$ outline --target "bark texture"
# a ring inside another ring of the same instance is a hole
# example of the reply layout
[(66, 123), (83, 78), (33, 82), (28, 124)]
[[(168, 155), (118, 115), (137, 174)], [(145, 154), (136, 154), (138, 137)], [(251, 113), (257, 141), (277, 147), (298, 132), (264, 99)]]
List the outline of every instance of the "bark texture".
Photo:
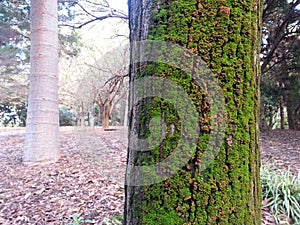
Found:
[[(207, 103), (205, 94), (197, 88), (189, 76), (183, 72), (162, 63), (150, 63), (143, 65), (136, 63), (132, 63), (130, 69), (130, 101), (133, 101), (135, 88), (132, 83), (135, 79), (150, 75), (167, 78), (176, 82), (184, 88), (191, 98), (198, 110), (201, 134), (197, 148), (195, 153), (187, 164), (165, 181), (155, 184), (144, 186), (126, 186), (126, 195), (124, 219), (124, 224), (128, 225), (187, 224), (209, 224), (244, 225), (261, 224), (261, 192), (259, 178), (260, 161), (258, 117), (259, 117), (259, 46), (261, 23), (261, 2), (254, 0), (245, 1), (237, 0), (222, 1), (216, 0), (178, 0), (174, 1), (160, 0), (129, 0), (130, 38), (131, 42), (149, 39), (166, 41), (178, 44), (188, 49), (196, 55), (201, 56), (213, 73), (223, 91), (226, 103), (226, 134), (219, 152), (216, 158), (204, 172), (199, 173), (199, 163), (208, 142), (210, 133), (210, 107)], [(183, 123), (170, 104), (161, 99), (147, 99), (139, 106), (131, 110), (129, 126), (129, 136), (137, 133), (141, 136), (149, 137), (148, 125), (150, 118), (158, 114), (166, 121), (164, 126), (160, 130), (168, 131), (172, 124)], [(128, 153), (128, 162), (135, 162), (135, 165), (149, 165), (165, 159), (176, 145), (178, 138), (177, 133), (181, 130), (176, 130), (174, 135), (166, 138), (162, 144), (150, 152), (144, 153), (138, 153), (129, 146)], [(131, 57), (136, 59), (140, 57), (135, 50), (131, 50)], [(136, 47), (133, 43), (131, 49)]]
[(50, 163), (58, 160), (60, 156), (58, 135), (59, 125), (58, 94), (58, 35), (57, 26), (58, 22), (57, 11), (57, 1), (49, 0), (40, 1), (38, 0), (31, 0), (31, 62), (30, 81), (26, 135), (23, 159), (24, 163), (29, 165)]

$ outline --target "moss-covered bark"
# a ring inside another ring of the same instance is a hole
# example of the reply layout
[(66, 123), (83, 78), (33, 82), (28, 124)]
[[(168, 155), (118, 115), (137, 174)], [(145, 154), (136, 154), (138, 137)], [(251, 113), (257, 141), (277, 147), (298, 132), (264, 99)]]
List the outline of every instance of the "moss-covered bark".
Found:
[[(223, 91), (226, 104), (226, 128), (224, 141), (216, 158), (204, 172), (199, 173), (199, 163), (210, 133), (210, 110), (206, 102), (206, 95), (196, 88), (190, 77), (183, 72), (162, 63), (152, 63), (142, 67), (131, 66), (131, 80), (150, 74), (165, 77), (176, 82), (184, 88), (194, 102), (199, 114), (199, 119), (201, 134), (196, 152), (187, 164), (177, 172), (163, 182), (151, 185), (136, 187), (126, 186), (125, 220), (124, 224), (158, 225), (163, 224), (217, 224), (238, 225), (261, 224), (261, 203), (259, 178), (260, 156), (258, 137), (258, 87), (257, 78), (259, 74), (258, 63), (258, 58), (260, 14), (260, 1), (254, 0), (157, 0), (153, 1), (137, 0), (129, 0), (130, 17), (131, 41), (137, 41), (146, 39), (167, 41), (178, 44), (188, 49), (195, 54), (201, 56), (213, 73)], [(147, 99), (138, 109), (132, 112), (130, 129), (137, 130), (134, 126), (141, 123), (139, 131), (149, 138), (148, 119), (158, 115), (166, 121), (166, 132), (172, 124), (184, 122), (166, 101), (159, 99)], [(129, 148), (129, 157), (138, 157), (137, 164), (144, 165), (156, 163), (167, 157), (179, 137), (176, 132), (171, 136), (167, 136), (162, 144), (147, 154), (138, 154)]]

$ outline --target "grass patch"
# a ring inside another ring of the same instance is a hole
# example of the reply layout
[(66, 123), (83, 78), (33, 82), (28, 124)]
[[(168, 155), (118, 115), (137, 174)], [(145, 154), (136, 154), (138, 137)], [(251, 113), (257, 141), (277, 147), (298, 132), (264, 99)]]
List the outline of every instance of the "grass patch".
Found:
[(123, 215), (117, 215), (119, 216), (115, 216), (108, 218), (107, 218), (102, 221), (102, 225), (122, 225), (123, 219)]
[(294, 175), (288, 170), (271, 169), (263, 167), (261, 169), (261, 180), (263, 195), (263, 207), (270, 209), (274, 216), (277, 223), (280, 224), (296, 224), (300, 225), (300, 171), (297, 176)]

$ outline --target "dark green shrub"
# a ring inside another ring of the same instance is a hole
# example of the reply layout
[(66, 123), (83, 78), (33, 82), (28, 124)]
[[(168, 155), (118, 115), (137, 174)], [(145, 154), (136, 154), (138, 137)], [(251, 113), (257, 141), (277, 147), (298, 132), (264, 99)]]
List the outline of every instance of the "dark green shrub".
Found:
[(74, 111), (64, 106), (62, 106), (61, 108), (60, 106), (59, 113), (59, 122), (60, 126), (74, 126), (76, 123), (76, 116)]

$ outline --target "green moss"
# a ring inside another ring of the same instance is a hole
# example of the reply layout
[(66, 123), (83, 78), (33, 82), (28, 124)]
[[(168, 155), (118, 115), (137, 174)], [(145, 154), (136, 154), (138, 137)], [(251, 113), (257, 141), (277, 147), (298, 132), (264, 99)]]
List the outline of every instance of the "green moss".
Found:
[[(256, 127), (258, 103), (256, 99), (257, 91), (256, 77), (253, 59), (255, 40), (253, 36), (255, 28), (253, 21), (256, 17), (256, 12), (253, 8), (256, 1), (244, 0), (221, 1), (217, 0), (203, 1), (190, 0), (192, 1), (180, 0), (173, 1), (159, 0), (159, 7), (155, 7), (158, 1), (155, 1), (150, 26), (149, 39), (169, 41), (184, 46), (203, 58), (212, 71), (223, 91), (227, 109), (227, 119), (226, 136), (218, 155), (205, 172), (199, 174), (199, 166), (203, 152), (207, 149), (210, 138), (210, 107), (206, 99), (205, 93), (197, 88), (188, 74), (162, 63), (148, 63), (147, 69), (141, 70), (140, 76), (159, 76), (167, 78), (177, 83), (188, 93), (199, 113), (199, 121), (191, 121), (191, 125), (200, 122), (201, 135), (195, 152), (188, 163), (170, 178), (161, 183), (143, 187), (139, 197), (141, 202), (137, 208), (143, 225), (162, 224), (224, 224), (228, 225), (237, 224), (260, 224), (260, 218), (256, 211), (260, 209), (258, 173), (259, 162), (258, 161), (259, 153), (257, 149), (258, 143)], [(179, 118), (175, 108), (167, 100), (155, 98), (146, 100), (140, 110), (141, 133), (149, 137), (149, 146), (153, 147), (151, 153), (144, 154), (140, 161), (141, 165), (147, 165), (157, 163), (168, 157), (177, 146), (181, 131), (181, 123), (186, 123), (185, 118)], [(170, 132), (172, 123), (176, 125), (176, 133), (165, 137), (159, 146), (152, 146), (156, 138), (161, 136), (161, 126), (151, 130), (146, 125), (155, 118), (157, 125), (162, 119), (166, 124), (166, 130)], [(219, 9), (223, 6), (229, 7), (231, 12), (227, 15), (220, 14)], [(255, 203), (252, 203), (252, 189), (257, 189)], [(193, 145), (178, 146), (184, 151), (191, 149)]]

